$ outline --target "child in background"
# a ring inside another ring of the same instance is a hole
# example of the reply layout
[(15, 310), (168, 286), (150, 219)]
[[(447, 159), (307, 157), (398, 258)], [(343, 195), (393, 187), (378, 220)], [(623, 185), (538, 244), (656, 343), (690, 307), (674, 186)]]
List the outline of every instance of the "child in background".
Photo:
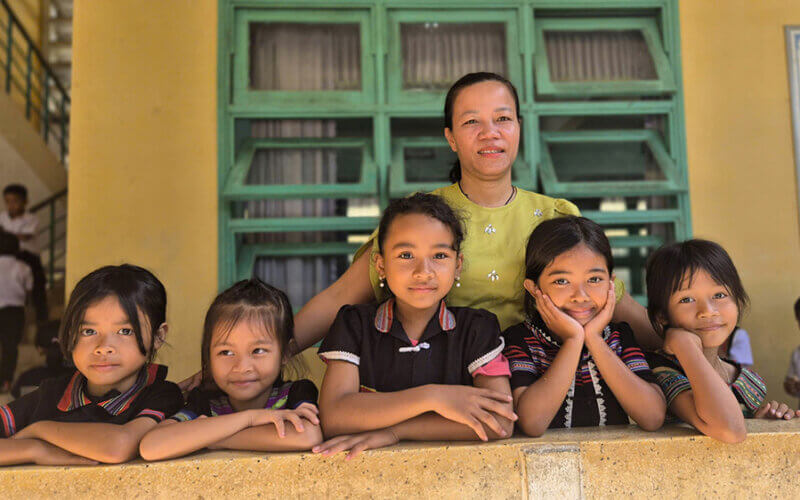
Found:
[(71, 360), (77, 370), (65, 376), (44, 381), (38, 389), (0, 408), (0, 431), (5, 439), (0, 439), (0, 465), (34, 462), (40, 464), (60, 464), (121, 463), (136, 457), (140, 440), (149, 429), (182, 407), (182, 397), (178, 386), (165, 380), (167, 367), (151, 363), (157, 350), (163, 344), (168, 328), (166, 321), (166, 292), (159, 280), (151, 272), (139, 267), (125, 264), (103, 267), (82, 278), (71, 293), (59, 334), (59, 342), (66, 358)]
[[(787, 393), (795, 397), (800, 397), (800, 345), (793, 352), (791, 357), (789, 366), (786, 377), (784, 381), (784, 388)], [(799, 327), (800, 327), (800, 298), (794, 303), (794, 314)]]
[(743, 418), (790, 419), (799, 414), (783, 403), (765, 401), (767, 389), (763, 380), (753, 371), (718, 355), (720, 345), (730, 336), (749, 301), (736, 269), (726, 251), (714, 242), (696, 239), (664, 246), (652, 254), (647, 265), (648, 312), (654, 327), (665, 338), (663, 351), (648, 354), (648, 359), (666, 396), (671, 413), (711, 437), (726, 442), (740, 442), (747, 436)]
[(181, 456), (205, 448), (271, 451), (308, 450), (322, 440), (316, 404), (317, 389), (309, 380), (284, 382), (281, 377), (281, 369), (289, 360), (287, 347), (293, 336), (293, 321), (291, 305), (283, 292), (254, 278), (238, 282), (215, 299), (206, 314), (201, 351), (203, 383), (189, 394), (188, 402), (182, 410), (150, 431), (141, 442), (140, 453), (147, 460), (158, 460)]
[(6, 211), (0, 213), (0, 228), (16, 236), (20, 243), (17, 258), (29, 266), (33, 274), (33, 283), (32, 298), (36, 313), (37, 322), (42, 323), (48, 319), (48, 307), (45, 287), (46, 279), (39, 254), (39, 250), (36, 239), (39, 221), (35, 215), (26, 211), (28, 196), (27, 188), (19, 184), (9, 184), (3, 189), (3, 194)]
[(662, 426), (666, 407), (664, 398), (627, 323), (610, 323), (615, 305), (613, 277), (613, 259), (609, 242), (600, 226), (586, 218), (569, 216), (543, 222), (531, 233), (526, 250), (525, 306), (528, 320), (512, 327), (503, 332), (507, 345), (505, 352), (511, 367), (511, 384), (520, 427), (527, 435), (540, 436), (549, 428), (614, 425), (628, 425), (630, 416), (642, 429), (653, 431)]
[(15, 381), (11, 389), (11, 394), (15, 399), (34, 390), (46, 379), (72, 373), (73, 369), (66, 363), (58, 341), (58, 336), (61, 320), (53, 320), (40, 324), (37, 330), (35, 343), (38, 353), (45, 357), (45, 365), (33, 367), (21, 374)]
[(394, 296), (383, 303), (343, 306), (318, 352), (327, 365), (320, 401), (323, 430), (330, 440), (314, 448), (314, 452), (329, 455), (350, 449), (347, 460), (367, 449), (389, 446), (402, 440), (485, 440), (511, 436), (516, 415), (512, 412), (507, 363), (502, 356), (503, 345), (496, 316), (484, 310), (446, 306), (444, 298), (455, 283), (457, 287), (462, 263), (459, 248), (463, 238), (461, 223), (451, 208), (438, 195), (416, 194), (395, 201), (385, 210), (378, 229), (379, 252), (374, 263), (383, 287), (387, 287)]
[(0, 229), (0, 379), (0, 392), (4, 393), (9, 391), (16, 369), (18, 354), (18, 347), (24, 333), (25, 317), (24, 309), (27, 293), (32, 290), (33, 282), (32, 273), (28, 266), (16, 259), (19, 248), (19, 243), (17, 237)]

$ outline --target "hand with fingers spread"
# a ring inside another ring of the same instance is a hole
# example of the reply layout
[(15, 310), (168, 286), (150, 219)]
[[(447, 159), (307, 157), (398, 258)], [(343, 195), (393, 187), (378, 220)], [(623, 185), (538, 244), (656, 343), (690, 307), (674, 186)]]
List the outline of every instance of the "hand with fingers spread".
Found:
[(575, 319), (567, 314), (555, 305), (550, 297), (544, 293), (537, 287), (533, 294), (537, 309), (548, 329), (555, 333), (564, 341), (570, 339), (574, 339), (583, 342), (585, 336), (584, 327)]
[(371, 431), (369, 431), (353, 435), (344, 435), (335, 437), (312, 448), (312, 452), (327, 456), (331, 456), (348, 450), (345, 460), (351, 460), (366, 450), (379, 448), (393, 445), (399, 442), (399, 438), (390, 428)]
[(506, 437), (508, 433), (503, 428), (496, 416), (501, 416), (512, 421), (517, 421), (517, 415), (513, 412), (511, 395), (489, 389), (467, 386), (437, 385), (432, 387), (435, 392), (433, 397), (434, 411), (446, 419), (463, 424), (471, 428), (482, 441), (488, 441), (488, 437), (485, 426), (499, 436)]
[(609, 288), (607, 294), (607, 299), (606, 303), (600, 311), (588, 322), (584, 326), (584, 330), (586, 337), (595, 337), (602, 336), (602, 333), (606, 326), (611, 322), (616, 303), (615, 289), (613, 279), (609, 283)]
[(800, 410), (795, 411), (787, 405), (773, 400), (774, 401), (766, 402), (759, 408), (758, 408), (754, 414), (754, 418), (768, 419), (772, 419), (779, 420), (777, 419), (789, 420), (796, 417), (800, 417)]
[(278, 436), (282, 439), (286, 434), (285, 427), (286, 423), (292, 424), (297, 432), (305, 432), (304, 420), (315, 425), (319, 425), (318, 411), (316, 406), (308, 403), (303, 403), (293, 410), (272, 410), (268, 409), (256, 410), (251, 410), (250, 416), (250, 427), (262, 425), (274, 424), (276, 428)]

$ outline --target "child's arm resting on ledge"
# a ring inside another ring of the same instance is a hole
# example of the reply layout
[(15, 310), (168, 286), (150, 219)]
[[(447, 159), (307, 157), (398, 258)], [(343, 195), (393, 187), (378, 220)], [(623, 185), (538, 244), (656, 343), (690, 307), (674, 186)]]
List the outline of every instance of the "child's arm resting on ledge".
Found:
[(73, 454), (49, 443), (36, 439), (9, 439), (0, 439), (0, 465), (12, 465), (30, 463), (42, 465), (92, 465), (98, 462)]
[(317, 442), (309, 443), (319, 434), (316, 408), (309, 404), (305, 404), (294, 410), (249, 410), (213, 417), (202, 416), (190, 421), (180, 422), (170, 419), (166, 420), (153, 429), (142, 439), (139, 449), (144, 460), (160, 460), (182, 456), (207, 447), (268, 451), (309, 449)]
[[(427, 412), (382, 429), (373, 430), (353, 435), (341, 435), (314, 447), (313, 451), (327, 456), (350, 450), (346, 459), (352, 459), (364, 450), (389, 446), (403, 440), (476, 440), (500, 439), (510, 436), (513, 432), (513, 421), (517, 419), (512, 410), (510, 398), (499, 404), (498, 412), (486, 409), (480, 409), (481, 414), (471, 417), (472, 422), (468, 424), (453, 420), (432, 412)], [(477, 375), (475, 379), (475, 385), (480, 388), (488, 389), (506, 395), (510, 390), (508, 378), (504, 376), (491, 376)], [(445, 388), (457, 388), (469, 386), (431, 386)], [(464, 418), (457, 410), (452, 416), (456, 418)], [(458, 396), (455, 391), (452, 396)]]
[(32, 438), (45, 441), (75, 455), (79, 455), (99, 462), (110, 463), (120, 463), (128, 461), (138, 456), (139, 443), (145, 433), (156, 425), (156, 421), (148, 417), (138, 417), (123, 425), (104, 423), (72, 423), (49, 421), (39, 421), (26, 427), (11, 438), (20, 440)]
[(479, 435), (483, 432), (483, 424), (501, 430), (493, 414), (501, 415), (512, 421), (515, 417), (509, 404), (511, 400), (506, 377), (485, 377), (489, 379), (505, 378), (505, 392), (493, 388), (447, 385), (426, 385), (389, 393), (361, 393), (358, 367), (345, 361), (330, 360), (323, 381), (320, 400), (320, 408), (323, 431), (329, 437), (386, 428), (431, 411), (439, 414), (448, 419), (468, 425)]

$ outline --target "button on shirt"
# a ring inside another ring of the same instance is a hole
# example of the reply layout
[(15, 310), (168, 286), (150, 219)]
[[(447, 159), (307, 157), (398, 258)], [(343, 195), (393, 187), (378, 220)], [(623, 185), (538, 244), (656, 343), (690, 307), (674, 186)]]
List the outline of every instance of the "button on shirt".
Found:
[(330, 332), (323, 341), (318, 353), (324, 361), (335, 360), (345, 361), (358, 366), (362, 391), (392, 392), (427, 384), (472, 385), (475, 372), (501, 355), (504, 344), (499, 335), (499, 325), (496, 317), (488, 311), (461, 307), (446, 307), (443, 300), (436, 314), (431, 318), (417, 344), (410, 340), (396, 314), (394, 298), (380, 304), (347, 305), (340, 310)]
[(7, 307), (19, 307), (25, 305), (26, 293), (32, 289), (33, 283), (32, 271), (28, 266), (14, 257), (9, 255), (0, 255), (0, 308)]
[(32, 253), (38, 254), (39, 250), (36, 236), (39, 223), (38, 218), (33, 214), (26, 212), (16, 218), (11, 218), (8, 213), (4, 211), (0, 215), (0, 226), (6, 231), (18, 235), (31, 235), (34, 237), (25, 241), (20, 240), (20, 249), (28, 251)]

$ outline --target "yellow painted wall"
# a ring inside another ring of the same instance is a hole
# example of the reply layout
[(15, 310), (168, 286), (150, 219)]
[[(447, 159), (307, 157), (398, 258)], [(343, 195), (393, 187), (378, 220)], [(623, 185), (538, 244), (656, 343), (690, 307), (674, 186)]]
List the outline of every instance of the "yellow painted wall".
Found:
[(170, 366), (172, 380), (187, 375), (199, 365), (199, 338), (204, 312), (217, 290), (217, 187), (216, 86), (217, 2), (213, 0), (173, 0), (167, 1), (115, 0), (111, 2), (76, 0), (74, 7), (74, 19), (71, 156), (70, 160), (67, 283), (68, 290), (86, 273), (104, 264), (131, 262), (151, 269), (165, 284), (168, 294), (169, 347), (163, 348), (159, 358)]
[(792, 307), (800, 292), (800, 249), (797, 182), (795, 173), (784, 25), (800, 25), (800, 4), (795, 0), (728, 0), (722, 3), (709, 0), (683, 0), (680, 11), (689, 171), (694, 235), (717, 240), (731, 253), (752, 300), (751, 311), (742, 323), (751, 336), (757, 370), (766, 378), (772, 398), (789, 399), (781, 388), (791, 350), (800, 343), (800, 332), (794, 320)]

